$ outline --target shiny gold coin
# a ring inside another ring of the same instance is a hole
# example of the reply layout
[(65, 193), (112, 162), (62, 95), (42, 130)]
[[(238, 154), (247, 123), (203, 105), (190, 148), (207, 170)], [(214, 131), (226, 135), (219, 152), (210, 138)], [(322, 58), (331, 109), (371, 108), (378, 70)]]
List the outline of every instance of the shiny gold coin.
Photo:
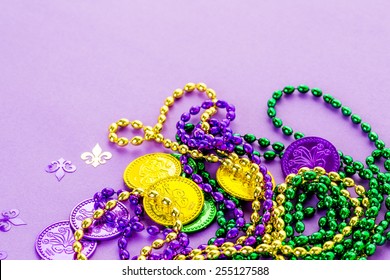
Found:
[(234, 171), (231, 167), (227, 167), (223, 165), (219, 167), (216, 174), (217, 180), (221, 187), (229, 194), (239, 199), (249, 201), (254, 201), (254, 190), (256, 186), (256, 182), (251, 178), (245, 177), (249, 174), (251, 174), (250, 169), (250, 164), (246, 165), (240, 165), (240, 170)]
[[(201, 213), (204, 203), (204, 198), (203, 193), (197, 184), (191, 180), (180, 176), (173, 177), (169, 177), (158, 181), (152, 185), (146, 190), (143, 202), (145, 211), (152, 220), (164, 226), (172, 226), (176, 220), (172, 216), (172, 209), (176, 208), (180, 211), (179, 219), (183, 224), (187, 224), (194, 220)], [(152, 192), (159, 194), (153, 198), (148, 195)], [(168, 198), (170, 202), (168, 206), (165, 199), (163, 204), (163, 198)]]
[(123, 175), (123, 178), (126, 184), (130, 188), (136, 188), (136, 187), (145, 189), (154, 183), (161, 179), (173, 176), (179, 176), (181, 173), (181, 165), (179, 160), (172, 156), (168, 154), (160, 153), (152, 153), (140, 157), (131, 162), (126, 168)]

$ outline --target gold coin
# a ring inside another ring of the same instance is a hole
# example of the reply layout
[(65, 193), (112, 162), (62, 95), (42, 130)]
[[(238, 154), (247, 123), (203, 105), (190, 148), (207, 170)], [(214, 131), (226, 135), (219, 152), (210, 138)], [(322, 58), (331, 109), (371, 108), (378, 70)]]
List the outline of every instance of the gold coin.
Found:
[(217, 180), (221, 187), (229, 194), (235, 197), (243, 200), (250, 201), (254, 200), (254, 191), (256, 184), (253, 180), (248, 179), (244, 176), (247, 174), (250, 174), (250, 164), (246, 165), (240, 165), (241, 169), (238, 171), (233, 171), (232, 168), (221, 165), (218, 169), (216, 174)]
[(157, 181), (171, 176), (179, 176), (181, 173), (181, 165), (179, 160), (172, 156), (168, 154), (160, 153), (152, 153), (140, 157), (131, 162), (126, 168), (123, 175), (123, 178), (126, 184), (130, 188), (136, 188), (136, 187), (145, 189)]
[[(172, 226), (175, 221), (172, 216), (171, 212), (173, 208), (177, 208), (180, 213), (178, 218), (183, 224), (187, 224), (194, 220), (201, 213), (204, 203), (204, 198), (203, 193), (197, 184), (191, 180), (180, 176), (173, 177), (169, 177), (158, 181), (152, 185), (146, 190), (143, 202), (145, 211), (152, 220), (162, 225), (168, 226)], [(163, 198), (168, 198), (171, 202), (169, 206), (168, 206), (162, 202)], [(154, 190), (158, 194), (156, 198), (152, 198), (148, 195)]]

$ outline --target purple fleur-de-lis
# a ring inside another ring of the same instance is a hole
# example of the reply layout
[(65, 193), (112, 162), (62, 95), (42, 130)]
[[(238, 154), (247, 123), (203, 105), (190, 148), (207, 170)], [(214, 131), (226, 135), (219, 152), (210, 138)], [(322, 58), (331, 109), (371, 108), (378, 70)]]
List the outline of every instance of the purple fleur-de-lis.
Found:
[(49, 173), (54, 173), (55, 171), (55, 175), (58, 181), (59, 181), (65, 176), (65, 172), (70, 173), (72, 173), (76, 171), (76, 166), (71, 163), (71, 161), (66, 160), (62, 158), (60, 158), (60, 159), (56, 161), (52, 161), (46, 168), (45, 171)]
[(18, 218), (20, 211), (17, 209), (10, 209), (12, 210), (2, 212), (1, 215), (2, 216), (0, 219), (0, 231), (6, 232), (10, 230), (12, 228), (12, 224), (14, 226), (26, 225), (26, 224), (22, 219)]

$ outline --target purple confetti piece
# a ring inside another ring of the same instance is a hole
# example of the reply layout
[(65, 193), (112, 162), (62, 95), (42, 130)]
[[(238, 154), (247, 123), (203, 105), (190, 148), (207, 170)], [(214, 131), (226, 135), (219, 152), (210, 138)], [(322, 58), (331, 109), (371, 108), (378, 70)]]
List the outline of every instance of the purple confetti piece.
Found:
[(58, 181), (62, 181), (60, 180), (65, 176), (65, 172), (68, 173), (72, 173), (76, 171), (76, 166), (71, 163), (71, 161), (66, 160), (62, 158), (60, 158), (60, 159), (56, 161), (52, 161), (45, 169), (46, 172), (51, 173), (55, 173), (55, 175)]

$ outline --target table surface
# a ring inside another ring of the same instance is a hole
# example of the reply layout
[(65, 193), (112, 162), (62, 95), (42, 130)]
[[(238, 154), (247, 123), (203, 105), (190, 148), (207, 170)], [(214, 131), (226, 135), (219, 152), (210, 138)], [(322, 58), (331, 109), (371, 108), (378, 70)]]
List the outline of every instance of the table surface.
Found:
[[(238, 133), (252, 133), (276, 141), (291, 142), (274, 129), (266, 113), (266, 102), (274, 91), (288, 85), (304, 84), (320, 88), (336, 97), (367, 121), (386, 143), (390, 141), (388, 126), (390, 100), (388, 96), (390, 85), (390, 40), (389, 1), (321, 1), (261, 1), (249, 0), (244, 3), (235, 1), (157, 1), (152, 4), (142, 1), (116, 1), (115, 5), (107, 1), (25, 1), (16, 0), (2, 4), (0, 11), (0, 74), (1, 116), (0, 161), (1, 187), (0, 210), (20, 209), (20, 218), (28, 225), (14, 226), (7, 232), (0, 232), (0, 251), (8, 252), (8, 259), (38, 259), (34, 246), (35, 239), (41, 230), (51, 223), (67, 219), (70, 211), (78, 203), (104, 187), (123, 188), (122, 172), (129, 162), (141, 155), (151, 152), (169, 152), (157, 144), (147, 143), (139, 147), (116, 148), (107, 141), (107, 125), (120, 118), (139, 119), (148, 124), (155, 123), (164, 98), (188, 82), (204, 82), (216, 91), (219, 98), (233, 103), (237, 109), (237, 118), (231, 127)], [(338, 149), (362, 162), (374, 147), (362, 133), (337, 112), (310, 96), (294, 96), (279, 103), (278, 112), (287, 124), (308, 135), (319, 136), (330, 140)], [(175, 121), (192, 105), (201, 103), (204, 97), (197, 94), (178, 101), (170, 113), (164, 133), (173, 138), (175, 131)], [(95, 168), (85, 163), (79, 156), (84, 152), (90, 151), (98, 142), (104, 151), (112, 152), (112, 159)], [(50, 162), (62, 157), (77, 166), (76, 173), (68, 173), (59, 183), (54, 175), (44, 171)], [(118, 252), (115, 240), (100, 243), (92, 259), (117, 259)], [(142, 233), (128, 243), (132, 257), (143, 245), (150, 244), (151, 238)], [(196, 246), (206, 241), (217, 229), (215, 224), (203, 233), (191, 236), (191, 245)], [(379, 247), (372, 259), (390, 259), (390, 244)], [(279, 162), (268, 164), (278, 183), (283, 180)], [(131, 136), (133, 132), (125, 131), (123, 135)]]

